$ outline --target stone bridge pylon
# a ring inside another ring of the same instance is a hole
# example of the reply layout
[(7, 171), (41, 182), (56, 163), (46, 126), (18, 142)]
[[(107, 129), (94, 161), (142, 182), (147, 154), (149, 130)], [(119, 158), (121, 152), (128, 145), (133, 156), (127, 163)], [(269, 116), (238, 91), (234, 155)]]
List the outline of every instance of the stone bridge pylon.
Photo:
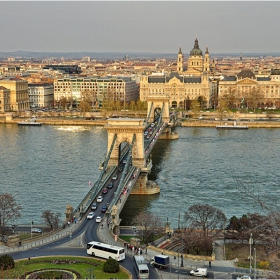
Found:
[(116, 166), (119, 164), (121, 156), (121, 144), (124, 143), (132, 144), (133, 137), (136, 136), (132, 152), (132, 165), (141, 168), (145, 167), (144, 137), (145, 123), (143, 119), (116, 118), (108, 119), (108, 123), (105, 127), (108, 132), (108, 148), (107, 153), (109, 153), (110, 148), (113, 141), (116, 133), (117, 137), (107, 166)]
[(156, 118), (157, 118), (160, 114), (162, 118), (162, 122), (170, 123), (169, 122), (170, 117), (169, 114), (169, 109), (170, 105), (169, 104), (170, 99), (167, 95), (166, 97), (160, 96), (162, 97), (154, 96), (149, 96), (146, 101), (147, 101), (148, 106), (147, 115), (148, 122), (154, 122)]
[[(107, 155), (111, 148), (113, 141), (114, 145), (108, 163), (108, 168), (113, 167), (119, 165), (122, 158), (121, 152), (123, 147), (123, 143), (127, 143), (131, 145), (133, 141), (133, 146), (131, 154), (132, 166), (136, 167), (139, 170), (141, 170), (137, 180), (133, 188), (130, 192), (130, 194), (151, 194), (160, 192), (159, 187), (154, 185), (151, 188), (151, 183), (147, 181), (147, 177), (150, 172), (152, 167), (152, 163), (149, 157), (148, 160), (145, 155), (144, 136), (144, 131), (147, 125), (144, 119), (115, 118), (110, 118), (112, 119), (108, 119), (108, 123), (105, 127), (108, 132), (108, 146)], [(116, 134), (115, 143), (114, 140)]]

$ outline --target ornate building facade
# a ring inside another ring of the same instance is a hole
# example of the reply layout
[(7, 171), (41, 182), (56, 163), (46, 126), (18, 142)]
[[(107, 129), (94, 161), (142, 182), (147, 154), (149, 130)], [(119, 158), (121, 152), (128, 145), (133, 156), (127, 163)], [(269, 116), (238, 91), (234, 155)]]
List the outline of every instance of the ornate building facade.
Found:
[(11, 111), (23, 111), (28, 110), (30, 109), (28, 93), (28, 82), (25, 80), (15, 77), (11, 78), (7, 78), (0, 80), (0, 86), (1, 86), (9, 90), (9, 99), (10, 97), (9, 104), (10, 108), (8, 109)]
[[(220, 97), (232, 95), (235, 99), (236, 107), (240, 107), (242, 102), (252, 102), (252, 98), (255, 106), (265, 108), (280, 108), (280, 70), (276, 69), (271, 71), (270, 75), (264, 76), (258, 76), (254, 74), (251, 70), (243, 70), (235, 76), (226, 76), (221, 80), (219, 82), (219, 87), (218, 91)], [(248, 107), (248, 103), (244, 105)]]
[(170, 106), (177, 108), (183, 108), (187, 100), (203, 100), (204, 107), (209, 107), (211, 104), (211, 98), (214, 92), (216, 92), (217, 83), (213, 83), (209, 78), (210, 70), (210, 57), (207, 46), (205, 56), (199, 47), (197, 38), (193, 48), (190, 52), (187, 62), (187, 68), (185, 68), (182, 51), (180, 47), (177, 58), (177, 72), (172, 72), (167, 74), (157, 73), (150, 75), (143, 75), (140, 79), (140, 101), (146, 101), (149, 96), (168, 96), (170, 99)]

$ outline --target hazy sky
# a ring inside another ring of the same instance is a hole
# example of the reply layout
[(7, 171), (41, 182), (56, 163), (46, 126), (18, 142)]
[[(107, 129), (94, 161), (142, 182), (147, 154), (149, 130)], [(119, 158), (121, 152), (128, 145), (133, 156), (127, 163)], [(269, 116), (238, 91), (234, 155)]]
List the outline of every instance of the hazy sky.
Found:
[(195, 38), (198, 38), (200, 48), (204, 53), (207, 45), (210, 53), (217, 53), (280, 52), (280, 22), (279, 18), (280, 2), (276, 1), (180, 1), (62, 1), (50, 1), (46, 2), (38, 1), (0, 1), (0, 23), (1, 29), (0, 52), (24, 50), (24, 51), (69, 52), (81, 51), (98, 52), (135, 52), (178, 53), (180, 46), (183, 53), (189, 53), (193, 47)]

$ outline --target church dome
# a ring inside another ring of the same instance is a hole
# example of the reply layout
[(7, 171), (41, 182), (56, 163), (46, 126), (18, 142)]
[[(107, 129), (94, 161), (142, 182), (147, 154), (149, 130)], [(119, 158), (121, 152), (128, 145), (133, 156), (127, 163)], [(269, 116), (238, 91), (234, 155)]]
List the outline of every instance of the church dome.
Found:
[(201, 49), (200, 49), (198, 44), (198, 40), (196, 38), (195, 42), (194, 47), (190, 52), (190, 55), (202, 55), (202, 53)]

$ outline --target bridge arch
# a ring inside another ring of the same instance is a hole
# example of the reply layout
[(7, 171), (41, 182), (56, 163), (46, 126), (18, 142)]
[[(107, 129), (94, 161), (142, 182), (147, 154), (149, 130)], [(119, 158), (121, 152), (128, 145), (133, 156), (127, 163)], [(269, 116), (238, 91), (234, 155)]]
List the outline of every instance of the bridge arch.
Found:
[(154, 122), (155, 116), (155, 114), (151, 114), (152, 111), (156, 112), (155, 111), (156, 108), (160, 108), (161, 109), (162, 121), (168, 123), (169, 121), (169, 113), (170, 103), (170, 99), (167, 95), (166, 97), (160, 96), (162, 97), (154, 96), (150, 96), (148, 97), (147, 98), (148, 107), (147, 116), (147, 122)]
[(133, 139), (135, 136), (135, 141), (132, 150), (132, 161), (134, 166), (142, 168), (146, 167), (144, 140), (144, 132), (146, 125), (143, 119), (138, 119), (120, 118), (116, 119), (112, 118), (108, 119), (108, 123), (105, 127), (108, 132), (108, 147), (107, 154), (108, 154), (112, 144), (114, 140), (116, 134), (116, 139), (111, 154), (110, 158), (108, 162), (108, 167), (113, 166), (118, 166), (120, 159), (120, 150), (122, 143), (126, 142), (130, 145), (132, 145)]

